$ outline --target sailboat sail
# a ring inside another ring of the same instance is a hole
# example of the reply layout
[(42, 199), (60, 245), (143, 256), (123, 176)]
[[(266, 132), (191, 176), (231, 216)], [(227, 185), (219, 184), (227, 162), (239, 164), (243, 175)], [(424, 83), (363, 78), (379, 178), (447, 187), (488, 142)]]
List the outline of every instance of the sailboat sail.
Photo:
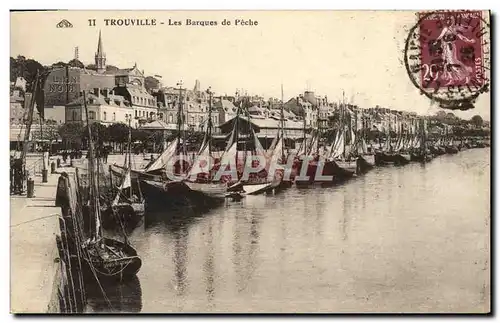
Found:
[(317, 150), (318, 146), (319, 137), (318, 133), (315, 133), (313, 137), (312, 139), (311, 137), (312, 142), (310, 147), (308, 151), (308, 155), (310, 156), (314, 154)]
[(269, 148), (269, 152), (273, 152), (277, 144), (279, 138), (278, 134), (273, 140)]
[(340, 131), (337, 131), (334, 141), (333, 141), (329, 151), (327, 154), (327, 157), (331, 158), (333, 156), (334, 152), (336, 149), (339, 143)]
[(259, 155), (265, 156), (265, 151), (262, 146), (259, 139), (258, 138), (255, 134), (255, 133), (252, 127), (251, 129), (251, 133), (254, 139), (255, 150), (258, 156)]
[(127, 169), (127, 171), (124, 177), (123, 178), (122, 183), (119, 188), (118, 192), (112, 204), (114, 206), (118, 204), (120, 196), (123, 190), (127, 188), (131, 187), (131, 173), (130, 169)]
[(208, 142), (203, 149), (197, 156), (197, 157), (194, 161), (193, 165), (190, 170), (187, 176), (189, 177), (199, 175), (197, 174), (204, 173), (209, 173), (211, 168), (210, 161), (211, 157), (210, 155)]
[(281, 137), (279, 138), (274, 150), (273, 151), (271, 159), (271, 165), (276, 165), (281, 157), (281, 152), (283, 148), (283, 138)]
[(345, 148), (345, 140), (344, 131), (341, 131), (340, 134), (337, 145), (336, 146), (334, 151), (333, 152), (332, 158), (339, 158), (343, 157), (344, 152)]
[(175, 154), (177, 149), (177, 141), (173, 140), (167, 147), (164, 151), (150, 166), (145, 169), (146, 172), (148, 172), (160, 169), (164, 167)]

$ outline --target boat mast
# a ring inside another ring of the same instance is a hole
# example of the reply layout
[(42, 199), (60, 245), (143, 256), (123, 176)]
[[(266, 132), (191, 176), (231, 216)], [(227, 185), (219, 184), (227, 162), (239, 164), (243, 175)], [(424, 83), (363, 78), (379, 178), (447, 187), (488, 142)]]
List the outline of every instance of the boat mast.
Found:
[(280, 127), (281, 127), (280, 131), (281, 133), (280, 134), (283, 141), (282, 143), (281, 150), (281, 156), (283, 162), (285, 160), (284, 149), (284, 139), (285, 141), (284, 134), (284, 105), (283, 96), (284, 98), (283, 91), (283, 84), (281, 84), (281, 118)]
[[(182, 92), (183, 90), (182, 85), (182, 81), (181, 81), (176, 84), (179, 86), (178, 112), (177, 125), (177, 151), (182, 153), (183, 157), (183, 159), (186, 154), (185, 149), (185, 134), (183, 125), (184, 119), (183, 111)], [(181, 160), (181, 161), (180, 169), (181, 173), (185, 170), (183, 168), (184, 164), (182, 160)], [(181, 150), (179, 149), (181, 142), (181, 136), (182, 138), (182, 146)]]
[(316, 151), (316, 156), (319, 156), (319, 147), (321, 136), (321, 130), (320, 113), (319, 104), (316, 103), (317, 115), (316, 121), (317, 133), (316, 138), (317, 136)]
[(100, 208), (99, 193), (97, 185), (97, 177), (96, 179), (94, 160), (95, 162), (94, 147), (90, 123), (89, 118), (88, 108), (86, 98), (86, 93), (87, 92), (83, 91), (83, 101), (85, 112), (87, 124), (87, 129), (89, 144), (88, 172), (89, 174), (89, 186), (90, 192), (89, 196), (90, 208), (90, 214), (94, 214), (95, 218), (95, 236), (96, 240), (100, 240), (102, 236), (102, 229), (100, 225)]
[[(131, 172), (131, 118), (128, 118), (128, 172)], [(132, 183), (130, 183), (130, 197), (132, 197)]]
[(207, 92), (209, 95), (208, 117), (207, 126), (207, 138), (208, 144), (209, 154), (211, 157), (211, 147), (212, 129), (212, 125), (213, 127), (212, 120), (212, 95), (211, 88), (210, 86), (207, 90)]
[(234, 137), (236, 145), (235, 164), (237, 170), (238, 157), (238, 153), (239, 133), (239, 124), (240, 110), (242, 106), (243, 102), (244, 101), (241, 101), (239, 107), (237, 107), (237, 113), (235, 121), (234, 131), (235, 131)]
[(33, 116), (35, 100), (36, 91), (38, 87), (39, 77), (39, 71), (37, 70), (34, 83), (33, 83), (31, 99), (30, 103), (28, 108), (27, 115), (26, 129), (24, 135), (23, 147), (20, 158), (22, 162), (22, 170), (24, 178), (23, 182), (24, 184), (24, 179), (27, 179), (26, 166), (26, 157), (28, 150), (30, 133), (33, 120)]
[(307, 151), (307, 148), (306, 143), (307, 145), (306, 138), (306, 113), (304, 108), (303, 107), (304, 112), (303, 115), (303, 140), (302, 145), (304, 153), (308, 152)]
[(343, 146), (343, 151), (342, 155), (345, 160), (346, 157), (345, 155), (346, 151), (345, 139), (346, 129), (345, 124), (346, 114), (345, 109), (346, 111), (345, 104), (345, 93), (343, 90), (342, 95), (342, 103), (341, 124), (343, 133), (342, 140), (344, 141)]

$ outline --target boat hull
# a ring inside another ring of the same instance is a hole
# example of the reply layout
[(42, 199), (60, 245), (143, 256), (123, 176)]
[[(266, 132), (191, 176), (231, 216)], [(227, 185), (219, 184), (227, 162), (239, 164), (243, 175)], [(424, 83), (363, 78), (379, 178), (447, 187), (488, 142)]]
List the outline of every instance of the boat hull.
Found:
[(184, 183), (190, 190), (195, 191), (201, 192), (203, 194), (210, 197), (219, 198), (224, 198), (228, 190), (228, 188), (227, 183), (201, 183), (188, 181), (184, 181)]
[(418, 162), (428, 162), (432, 160), (432, 156), (430, 154), (418, 152), (415, 152), (410, 154), (411, 158), (411, 161)]
[(449, 146), (445, 147), (445, 150), (447, 154), (457, 154), (459, 151), (457, 147), (453, 146)]
[(124, 255), (124, 257), (113, 259), (105, 259), (89, 256), (90, 251), (87, 246), (83, 248), (84, 267), (88, 274), (101, 280), (118, 280), (120, 281), (129, 279), (135, 275), (140, 269), (142, 265), (142, 262), (135, 249), (131, 246), (115, 239), (103, 238), (103, 243), (107, 246), (121, 250)]
[(354, 176), (354, 175), (357, 171), (358, 165), (357, 160), (346, 161), (340, 160), (335, 160), (334, 162), (338, 168), (338, 169), (335, 170), (334, 174), (339, 178), (348, 178)]
[[(335, 182), (341, 182), (354, 176), (357, 166), (357, 161), (341, 161), (327, 160), (323, 162), (323, 168), (321, 174), (316, 174), (319, 161), (314, 160), (310, 161), (307, 170), (306, 175), (309, 179), (303, 179), (299, 176), (295, 178), (295, 184), (299, 186), (305, 186), (317, 183), (320, 184), (331, 184)], [(299, 172), (302, 166), (301, 162), (296, 166)], [(328, 176), (331, 178), (320, 178), (316, 175), (327, 177)]]
[(128, 228), (135, 228), (139, 226), (143, 223), (145, 211), (145, 202), (144, 201), (137, 203), (120, 203), (112, 207), (109, 207), (101, 213), (102, 221), (103, 228), (108, 229), (114, 228), (121, 223)]
[(148, 211), (155, 210), (161, 211), (167, 208), (179, 205), (181, 206), (185, 204), (182, 200), (177, 197), (187, 195), (190, 190), (183, 182), (163, 182), (147, 180), (141, 180), (141, 186)]
[(392, 155), (388, 154), (384, 152), (377, 152), (375, 156), (375, 161), (376, 165), (381, 166), (387, 165), (394, 162), (393, 161)]
[(357, 168), (356, 172), (357, 174), (361, 174), (366, 172), (373, 168), (375, 165), (375, 156), (373, 155), (362, 155), (357, 158)]
[(272, 182), (267, 182), (263, 183), (259, 183), (251, 184), (249, 183), (245, 184), (244, 182), (243, 187), (243, 191), (244, 191), (246, 195), (256, 195), (261, 194), (269, 190), (274, 188)]
[(410, 163), (411, 159), (411, 155), (408, 153), (397, 153), (399, 154), (394, 154), (394, 164), (397, 165), (406, 165)]

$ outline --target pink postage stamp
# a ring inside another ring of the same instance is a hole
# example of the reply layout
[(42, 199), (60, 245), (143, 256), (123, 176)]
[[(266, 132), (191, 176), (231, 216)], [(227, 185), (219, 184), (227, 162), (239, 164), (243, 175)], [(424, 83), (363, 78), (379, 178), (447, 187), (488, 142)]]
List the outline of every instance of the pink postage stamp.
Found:
[(439, 103), (441, 107), (453, 109), (468, 109), (473, 108), (472, 104), (479, 95), (489, 90), (489, 66), (490, 62), (489, 53), (490, 36), (489, 31), (489, 14), (479, 11), (439, 11), (433, 12), (418, 13), (418, 22), (411, 30), (405, 46), (405, 62), (408, 73), (412, 81), (426, 96)]

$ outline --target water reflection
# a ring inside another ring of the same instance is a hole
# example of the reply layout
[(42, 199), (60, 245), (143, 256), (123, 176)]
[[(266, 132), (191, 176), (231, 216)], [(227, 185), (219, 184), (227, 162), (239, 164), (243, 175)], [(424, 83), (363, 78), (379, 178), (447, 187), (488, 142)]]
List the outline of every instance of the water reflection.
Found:
[(146, 215), (144, 228), (133, 232), (131, 240), (143, 259), (143, 267), (139, 273), (144, 291), (144, 312), (335, 312), (448, 310), (467, 308), (484, 301), (484, 283), (488, 272), (489, 188), (489, 150), (470, 150), (457, 155), (437, 158), (425, 166), (415, 163), (402, 167), (379, 167), (364, 175), (342, 184), (327, 188), (289, 189), (274, 196), (250, 196), (207, 211), (203, 214), (167, 212)]
[(86, 287), (87, 307), (86, 312), (93, 313), (103, 313), (110, 312), (115, 313), (119, 312), (128, 313), (136, 313), (142, 311), (142, 291), (140, 282), (137, 276), (134, 276), (130, 279), (122, 282), (114, 281), (107, 281), (103, 280), (98, 283), (94, 280), (93, 282), (89, 282)]
[[(214, 249), (213, 228), (210, 224), (206, 237), (206, 243), (207, 249), (205, 252), (205, 261), (203, 269), (206, 275), (205, 278), (206, 287), (207, 299), (209, 303), (214, 299), (215, 293), (215, 288), (214, 281), (215, 277), (214, 254)], [(209, 220), (212, 222), (212, 219)]]
[(174, 246), (173, 261), (175, 268), (175, 273), (174, 277), (175, 281), (173, 282), (175, 287), (177, 291), (177, 295), (183, 295), (188, 284), (187, 277), (187, 271), (186, 264), (187, 260), (188, 232), (185, 226), (181, 226), (172, 233), (174, 239), (173, 242)]

